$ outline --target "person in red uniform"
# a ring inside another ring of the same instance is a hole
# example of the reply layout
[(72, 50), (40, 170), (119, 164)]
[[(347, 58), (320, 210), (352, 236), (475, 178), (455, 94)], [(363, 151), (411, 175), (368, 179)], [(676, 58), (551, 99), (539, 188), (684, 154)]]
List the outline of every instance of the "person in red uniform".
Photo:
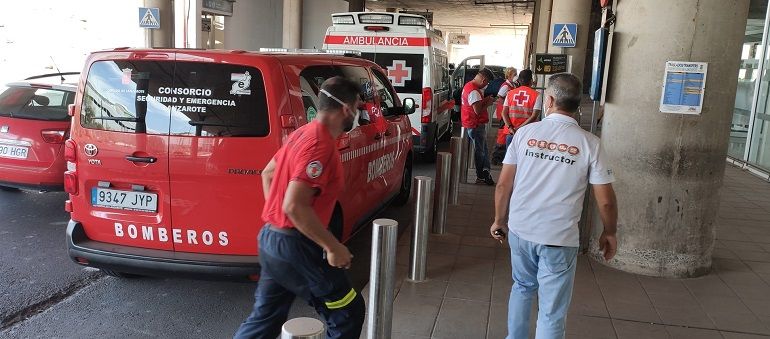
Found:
[(506, 148), (510, 144), (513, 134), (520, 128), (537, 120), (540, 115), (542, 107), (542, 99), (537, 90), (532, 88), (533, 82), (533, 74), (531, 70), (526, 69), (521, 72), (518, 81), (521, 85), (514, 90), (508, 92), (505, 99), (502, 115), (505, 126), (505, 130), (508, 135), (506, 141)]
[(275, 338), (280, 335), (282, 326), (287, 319), (292, 302), (297, 295), (310, 303), (326, 320), (327, 338), (359, 339), (365, 315), (365, 305), (362, 297), (352, 286), (344, 271), (351, 266), (352, 254), (327, 228), (338, 197), (344, 186), (343, 168), (336, 145), (336, 137), (352, 128), (357, 117), (360, 91), (358, 84), (341, 77), (335, 77), (324, 81), (319, 92), (319, 112), (314, 120), (294, 131), (262, 172), (263, 188), (266, 200), (262, 215), (265, 223), (258, 237), (261, 268), (261, 275), (256, 291), (253, 311), (236, 332), (235, 338)]
[(493, 73), (485, 68), (481, 68), (475, 78), (464, 86), (461, 98), (461, 121), (462, 127), (468, 129), (469, 140), (475, 144), (474, 157), (477, 178), (476, 183), (494, 185), (495, 183), (489, 171), (491, 167), (489, 157), (489, 152), (486, 141), (486, 125), (489, 121), (488, 106), (494, 102), (495, 98), (491, 96), (485, 98), (483, 95), (483, 90), (493, 78)]
[(497, 132), (496, 143), (492, 156), (492, 162), (495, 166), (501, 164), (506, 152), (506, 137), (508, 134), (502, 118), (502, 113), (504, 106), (505, 97), (509, 91), (518, 87), (517, 82), (518, 70), (513, 67), (509, 67), (504, 70), (505, 79), (506, 79), (500, 87), (497, 95), (496, 104), (495, 118), (499, 121), (500, 125)]

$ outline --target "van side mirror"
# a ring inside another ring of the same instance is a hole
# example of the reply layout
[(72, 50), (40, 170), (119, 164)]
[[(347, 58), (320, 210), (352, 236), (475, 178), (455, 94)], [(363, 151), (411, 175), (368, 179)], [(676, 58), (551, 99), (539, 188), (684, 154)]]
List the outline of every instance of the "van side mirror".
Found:
[(417, 108), (417, 106), (413, 98), (404, 98), (403, 101), (404, 113), (405, 115), (409, 115), (415, 112)]

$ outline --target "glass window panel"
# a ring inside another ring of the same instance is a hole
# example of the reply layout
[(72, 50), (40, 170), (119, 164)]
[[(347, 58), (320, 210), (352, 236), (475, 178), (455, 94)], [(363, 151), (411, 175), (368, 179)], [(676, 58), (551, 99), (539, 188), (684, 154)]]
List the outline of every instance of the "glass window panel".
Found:
[[(769, 87), (767, 71), (758, 71), (760, 58), (765, 54), (765, 49), (762, 43), (768, 0), (753, 0), (749, 16), (747, 20), (744, 42), (741, 53), (741, 63), (738, 75), (738, 81), (729, 141), (728, 155), (735, 158), (744, 159), (748, 137), (752, 106), (755, 99), (756, 82), (762, 73), (757, 109), (763, 111), (767, 105)], [(765, 68), (770, 64), (770, 60), (765, 59)]]

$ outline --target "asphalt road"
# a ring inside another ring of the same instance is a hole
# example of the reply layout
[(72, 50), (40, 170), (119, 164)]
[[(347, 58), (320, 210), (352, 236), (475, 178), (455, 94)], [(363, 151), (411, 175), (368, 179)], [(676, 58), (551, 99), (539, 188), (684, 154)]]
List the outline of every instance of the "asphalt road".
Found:
[[(255, 284), (154, 278), (122, 279), (104, 276), (96, 270), (81, 267), (71, 262), (65, 251), (65, 231), (68, 215), (63, 209), (66, 193), (8, 192), (0, 191), (0, 338), (140, 338), (153, 337), (176, 338), (230, 338), (251, 309)], [(347, 244), (356, 258), (350, 274), (354, 283), (359, 289), (368, 284), (371, 226), (366, 226)], [(403, 207), (390, 207), (379, 216), (399, 220), (402, 230), (411, 223), (411, 203)], [(303, 302), (295, 301), (291, 316), (315, 316), (315, 312)], [(414, 175), (434, 176), (434, 165), (418, 161), (414, 169)]]

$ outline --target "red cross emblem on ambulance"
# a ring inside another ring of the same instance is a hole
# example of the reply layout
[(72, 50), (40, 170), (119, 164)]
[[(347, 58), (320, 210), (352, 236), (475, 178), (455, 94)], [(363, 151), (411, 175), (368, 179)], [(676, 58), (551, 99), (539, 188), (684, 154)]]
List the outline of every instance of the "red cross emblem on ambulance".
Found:
[(393, 86), (405, 86), (405, 82), (412, 79), (412, 67), (406, 67), (406, 60), (394, 60), (392, 66), (387, 66), (388, 79), (392, 82)]
[(529, 95), (524, 91), (519, 91), (513, 98), (516, 104), (516, 106), (520, 106), (523, 107), (529, 100)]

